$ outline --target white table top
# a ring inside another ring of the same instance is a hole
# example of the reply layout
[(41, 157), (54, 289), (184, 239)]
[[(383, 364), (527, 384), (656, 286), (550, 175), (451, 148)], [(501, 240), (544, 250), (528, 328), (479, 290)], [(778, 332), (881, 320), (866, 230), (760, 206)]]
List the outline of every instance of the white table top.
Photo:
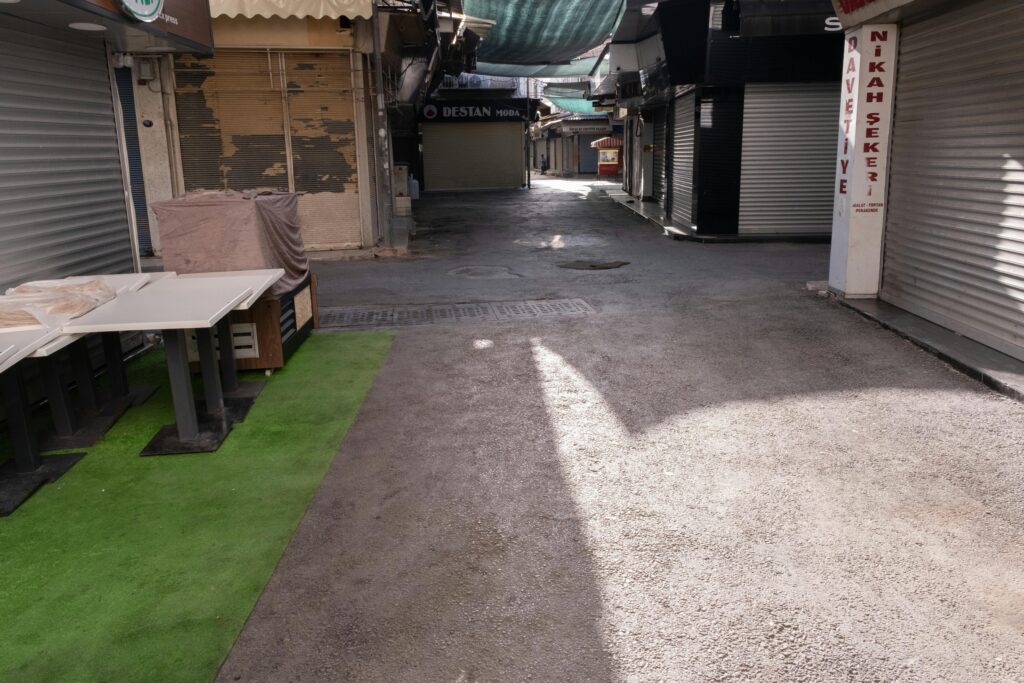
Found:
[(165, 277), (137, 291), (124, 294), (65, 324), (62, 330), (67, 334), (75, 334), (173, 329), (207, 329), (212, 327), (224, 316), (251, 296), (251, 290), (247, 283), (235, 277), (199, 277), (195, 278)]
[(0, 373), (5, 371), (33, 353), (37, 349), (61, 335), (60, 329), (39, 328), (30, 330), (0, 332)]
[[(96, 276), (105, 280), (119, 295), (140, 290), (148, 284), (167, 277), (172, 277), (177, 274), (173, 272), (156, 272), (151, 273), (109, 274)], [(51, 356), (57, 353), (84, 336), (84, 334), (62, 334), (62, 335), (35, 350), (30, 356), (34, 358), (43, 358)]]
[(264, 269), (258, 270), (226, 271), (207, 273), (180, 274), (178, 278), (193, 279), (214, 279), (233, 278), (245, 283), (251, 289), (252, 293), (247, 299), (237, 306), (235, 310), (247, 310), (253, 306), (259, 298), (272, 286), (285, 275), (285, 271), (281, 269)]

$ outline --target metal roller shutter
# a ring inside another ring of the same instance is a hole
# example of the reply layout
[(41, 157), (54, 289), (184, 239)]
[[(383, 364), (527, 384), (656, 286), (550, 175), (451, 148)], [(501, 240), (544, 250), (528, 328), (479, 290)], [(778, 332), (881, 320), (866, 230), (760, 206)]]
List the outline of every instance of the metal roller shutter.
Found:
[(633, 117), (632, 135), (630, 139), (632, 152), (630, 164), (632, 194), (637, 197), (641, 197), (643, 192), (642, 182), (643, 152), (642, 136), (643, 132), (639, 118)]
[(986, 0), (903, 28), (897, 82), (881, 298), (1015, 357), (1024, 360), (1024, 117), (1020, 114), (1024, 101), (1024, 7), (1016, 0)]
[(696, 115), (695, 94), (691, 92), (676, 99), (674, 103), (672, 141), (672, 196), (671, 200), (672, 222), (685, 227), (692, 226), (693, 179), (695, 140), (695, 119)]
[(140, 256), (152, 256), (153, 252), (148, 206), (146, 195), (134, 92), (134, 81), (131, 67), (115, 68), (115, 82), (122, 113), (122, 124), (130, 181), (130, 185)]
[(306, 248), (316, 250), (361, 247), (362, 237), (358, 184), (355, 116), (351, 61), (348, 52), (223, 51), (212, 57), (178, 56), (175, 65), (177, 111), (185, 190), (244, 190), (260, 188), (300, 192), (299, 217)]
[[(432, 191), (514, 189), (523, 186), (525, 165), (523, 139), (523, 124), (516, 122), (471, 122), (467, 123), (423, 123), (423, 154), (426, 189)], [(552, 169), (560, 168), (562, 139), (553, 139), (552, 144)]]
[(840, 87), (838, 83), (790, 84), (747, 84), (744, 100), (739, 222), (739, 233), (783, 233), (792, 234), (827, 233), (831, 231)]
[(667, 145), (667, 116), (665, 108), (659, 108), (652, 113), (653, 133), (654, 139), (652, 193), (653, 199), (664, 207), (665, 201), (665, 180), (666, 172), (665, 168)]
[(591, 143), (606, 136), (600, 135), (581, 135), (579, 138), (579, 172), (582, 174), (598, 174), (598, 168), (599, 154), (597, 149), (591, 147)]
[(72, 41), (39, 29), (27, 33), (6, 24), (0, 31), (0, 287), (12, 286), (28, 280), (84, 274), (127, 272), (133, 269), (133, 250), (106, 50), (101, 40)]

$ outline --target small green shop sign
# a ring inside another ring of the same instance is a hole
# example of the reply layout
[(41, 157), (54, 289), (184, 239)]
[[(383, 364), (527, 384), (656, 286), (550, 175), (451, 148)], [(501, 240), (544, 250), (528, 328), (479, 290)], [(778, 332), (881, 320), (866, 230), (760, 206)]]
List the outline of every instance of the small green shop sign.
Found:
[(152, 22), (158, 19), (163, 9), (164, 0), (120, 0), (120, 4), (122, 9), (125, 13), (138, 20), (144, 22)]

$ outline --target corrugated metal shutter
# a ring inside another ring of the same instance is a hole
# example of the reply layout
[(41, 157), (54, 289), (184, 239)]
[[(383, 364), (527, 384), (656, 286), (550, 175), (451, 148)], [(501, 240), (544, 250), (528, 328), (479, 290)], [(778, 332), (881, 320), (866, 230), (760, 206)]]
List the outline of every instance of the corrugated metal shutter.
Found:
[(300, 192), (299, 217), (307, 250), (361, 247), (362, 238), (357, 169), (356, 131), (350, 55), (346, 52), (310, 52), (246, 51), (224, 50), (209, 58), (183, 55), (176, 58), (176, 96), (185, 190), (216, 189), (242, 190), (260, 188)]
[(279, 191), (289, 191), (288, 161), (284, 131), (281, 75), (278, 60), (269, 52), (219, 51), (215, 57), (177, 56), (175, 63), (176, 103), (185, 191), (266, 188)]
[(36, 28), (26, 33), (12, 20), (0, 29), (0, 287), (12, 286), (28, 280), (82, 274), (127, 272), (133, 269), (132, 244), (125, 197), (112, 94), (105, 48), (100, 40), (71, 41)]
[(641, 197), (643, 190), (642, 181), (643, 155), (642, 130), (639, 118), (634, 117), (632, 134), (630, 139), (632, 152), (630, 163), (632, 178), (632, 194), (637, 197)]
[(317, 248), (351, 248), (361, 246), (362, 238), (359, 203), (355, 115), (351, 62), (348, 53), (326, 52), (322, 53), (285, 53), (283, 57), (287, 92), (295, 191), (307, 193), (299, 198), (299, 212), (305, 241)]
[[(469, 123), (423, 123), (423, 152), (426, 188), (431, 191), (501, 189), (517, 189), (524, 183), (524, 166), (523, 124), (516, 122), (473, 122)], [(553, 139), (554, 159), (552, 166), (561, 161), (563, 139)]]
[(131, 67), (120, 67), (115, 70), (115, 78), (122, 115), (126, 154), (128, 163), (131, 193), (138, 237), (138, 246), (140, 255), (149, 256), (153, 254), (152, 241), (150, 231), (148, 204), (146, 196), (134, 93), (134, 81)]
[(696, 110), (694, 93), (689, 93), (675, 99), (673, 113), (672, 148), (672, 196), (671, 200), (672, 222), (688, 228), (693, 225), (692, 214)]
[(653, 111), (651, 117), (654, 141), (652, 191), (652, 196), (659, 204), (664, 205), (665, 201), (665, 179), (666, 173), (665, 168), (667, 145), (667, 113), (665, 108), (660, 108)]
[(598, 166), (599, 154), (597, 149), (591, 147), (591, 144), (605, 135), (581, 135), (579, 138), (579, 153), (580, 157), (579, 164), (579, 172), (583, 174), (596, 174), (598, 171)]
[(892, 303), (1020, 359), (1024, 359), (1024, 116), (1020, 113), (1024, 103), (1024, 6), (1015, 0), (987, 0), (905, 27), (901, 40), (886, 226), (882, 298)]
[(739, 223), (739, 233), (779, 233), (796, 234), (827, 233), (831, 232), (840, 87), (838, 83), (788, 84), (747, 84), (744, 100)]

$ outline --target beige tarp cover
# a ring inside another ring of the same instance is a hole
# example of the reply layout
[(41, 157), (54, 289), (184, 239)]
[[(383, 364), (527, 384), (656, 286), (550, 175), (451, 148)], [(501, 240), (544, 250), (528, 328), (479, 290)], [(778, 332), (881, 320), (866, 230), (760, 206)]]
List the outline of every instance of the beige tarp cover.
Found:
[(182, 273), (193, 273), (278, 268), (285, 269), (285, 276), (270, 289), (270, 295), (277, 296), (295, 289), (310, 272), (298, 220), (298, 195), (289, 193), (256, 194), (226, 191), (222, 192), (197, 192), (153, 205), (159, 224), (164, 270)]
[(359, 17), (370, 18), (372, 11), (372, 0), (210, 0), (210, 12), (213, 17), (221, 16), (253, 18), (258, 16), (268, 18), (275, 16), (285, 18), (295, 17), (320, 19), (324, 18), (337, 19), (341, 17), (355, 18)]

